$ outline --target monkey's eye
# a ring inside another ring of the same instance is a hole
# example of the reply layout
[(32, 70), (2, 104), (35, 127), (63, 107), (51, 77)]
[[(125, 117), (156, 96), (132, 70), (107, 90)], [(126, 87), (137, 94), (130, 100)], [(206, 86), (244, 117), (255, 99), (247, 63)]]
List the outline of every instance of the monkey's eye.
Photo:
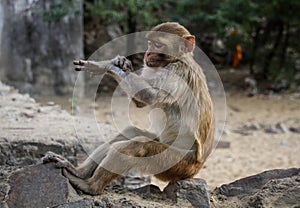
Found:
[(154, 42), (154, 45), (157, 49), (158, 47), (158, 49), (163, 47), (163, 44), (156, 42)]
[(159, 49), (163, 47), (164, 45), (161, 43), (153, 41), (148, 40), (148, 45), (149, 47), (153, 45), (154, 45), (155, 48)]

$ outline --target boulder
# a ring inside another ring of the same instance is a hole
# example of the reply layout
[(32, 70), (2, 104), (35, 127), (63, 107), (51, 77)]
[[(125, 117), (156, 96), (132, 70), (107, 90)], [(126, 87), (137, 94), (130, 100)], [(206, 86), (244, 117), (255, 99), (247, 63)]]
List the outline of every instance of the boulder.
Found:
[(9, 207), (12, 208), (27, 207), (25, 208), (48, 207), (53, 207), (68, 203), (71, 196), (71, 192), (68, 184), (68, 180), (62, 176), (60, 169), (55, 168), (53, 162), (48, 164), (41, 164), (24, 168), (13, 173), (9, 178), (9, 182), (10, 190), (8, 194), (8, 198), (6, 202)]
[[(50, 103), (47, 105), (42, 105), (38, 103), (27, 94), (21, 94), (15, 89), (0, 82), (0, 122), (1, 126), (0, 145), (0, 165), (10, 165), (24, 166), (34, 164), (40, 161), (40, 159), (48, 150), (64, 156), (76, 164), (77, 160), (78, 154), (90, 153), (94, 149), (107, 137), (112, 137), (118, 133), (112, 126), (103, 124), (96, 125), (95, 120), (82, 117), (76, 117), (76, 121), (70, 114), (54, 103)], [(77, 130), (74, 129), (74, 124), (76, 124)], [(101, 132), (99, 133), (98, 127), (101, 128)], [(98, 138), (103, 138), (102, 141)]]
[(290, 169), (278, 169), (274, 170), (266, 171), (262, 173), (244, 178), (231, 183), (223, 185), (213, 191), (211, 199), (212, 207), (232, 208), (239, 207), (274, 207), (272, 208), (281, 207), (299, 207), (300, 203), (299, 201), (300, 197), (300, 168), (292, 168)]
[[(0, 177), (2, 182), (0, 184), (0, 206), (6, 208), (32, 208), (41, 207), (74, 208), (79, 207), (83, 208), (116, 207), (154, 207), (209, 207), (209, 201), (206, 182), (201, 179), (192, 179), (180, 181), (167, 188), (167, 191), (162, 192), (156, 187), (151, 185), (150, 189), (146, 188), (147, 194), (139, 192), (133, 192), (115, 183), (106, 188), (102, 194), (97, 196), (92, 196), (81, 194), (77, 194), (66, 178), (61, 174), (61, 170), (56, 168), (53, 163), (47, 164), (39, 164), (25, 167), (20, 169), (16, 168), (12, 169), (0, 165)], [(172, 194), (170, 190), (174, 191)]]
[(175, 182), (174, 184), (168, 185), (164, 191), (166, 194), (167, 198), (169, 198), (177, 202), (179, 200), (187, 200), (192, 206), (193, 207), (197, 208), (199, 207), (204, 208), (208, 208), (210, 207), (209, 200), (209, 189), (207, 184), (205, 180), (198, 178), (190, 178), (192, 179), (188, 179)]
[(198, 178), (190, 178), (192, 179), (181, 180), (169, 185), (162, 191), (157, 187), (153, 185), (150, 185), (134, 190), (134, 192), (140, 195), (144, 198), (155, 198), (159, 200), (169, 200), (179, 206), (179, 202), (184, 205), (188, 207), (193, 207), (210, 208), (209, 199), (209, 189), (207, 184), (205, 180)]

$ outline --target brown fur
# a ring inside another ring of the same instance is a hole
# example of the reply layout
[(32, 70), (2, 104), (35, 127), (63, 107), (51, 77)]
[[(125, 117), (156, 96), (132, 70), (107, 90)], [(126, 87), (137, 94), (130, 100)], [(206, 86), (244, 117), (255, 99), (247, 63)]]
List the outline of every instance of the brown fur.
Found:
[[(161, 109), (166, 113), (167, 123), (161, 135), (157, 136), (155, 134), (132, 127), (126, 129), (107, 144), (98, 147), (83, 164), (78, 167), (74, 166), (64, 158), (51, 152), (44, 157), (43, 162), (56, 162), (57, 166), (64, 168), (64, 173), (69, 179), (72, 184), (88, 194), (99, 194), (105, 186), (119, 175), (104, 168), (110, 167), (120, 173), (124, 174), (133, 169), (137, 169), (147, 174), (153, 174), (159, 179), (170, 183), (195, 176), (200, 170), (211, 151), (214, 140), (214, 125), (213, 106), (203, 72), (199, 65), (193, 60), (194, 37), (182, 26), (177, 23), (167, 22), (154, 27), (151, 31), (167, 32), (184, 38), (190, 43), (178, 42), (173, 44), (151, 32), (146, 36), (153, 42), (149, 42), (149, 47), (144, 59), (145, 65), (141, 76), (128, 72), (124, 69), (131, 64), (123, 57), (117, 57), (110, 62), (125, 70), (128, 76), (123, 76), (121, 71), (110, 71), (112, 75), (120, 84), (139, 107), (147, 105)], [(163, 61), (161, 54), (171, 48), (179, 53), (171, 59), (167, 55)], [(88, 61), (76, 61), (75, 65), (90, 66)], [(138, 158), (152, 158), (156, 158), (145, 163), (139, 162)], [(163, 47), (155, 47), (155, 41), (162, 41)], [(130, 89), (140, 89), (144, 89), (135, 94), (131, 93)], [(164, 85), (171, 91), (171, 95), (162, 90)], [(185, 84), (182, 84), (176, 80), (176, 76), (184, 80)], [(161, 167), (164, 171), (156, 173), (157, 167)], [(123, 157), (119, 153), (130, 156), (130, 160)], [(178, 130), (183, 124), (184, 132)], [(185, 147), (185, 143), (191, 143), (190, 147)], [(169, 71), (176, 75), (168, 75)], [(171, 167), (172, 161), (176, 162)]]

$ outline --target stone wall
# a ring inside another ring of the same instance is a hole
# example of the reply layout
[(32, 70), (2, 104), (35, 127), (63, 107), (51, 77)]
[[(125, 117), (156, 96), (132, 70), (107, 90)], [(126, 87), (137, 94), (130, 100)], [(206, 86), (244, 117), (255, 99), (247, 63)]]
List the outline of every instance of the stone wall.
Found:
[[(58, 21), (54, 22), (45, 21), (43, 17), (44, 13), (49, 9), (51, 4), (55, 4), (63, 2), (63, 0), (16, 0), (12, 1), (8, 0), (0, 0), (0, 80), (10, 84), (16, 87), (22, 92), (45, 95), (50, 94), (55, 94), (62, 95), (71, 92), (77, 75), (73, 70), (72, 61), (77, 58), (83, 58), (83, 30), (82, 15), (76, 15), (71, 12)], [(77, 10), (82, 10), (82, 0), (77, 0), (75, 6)]]

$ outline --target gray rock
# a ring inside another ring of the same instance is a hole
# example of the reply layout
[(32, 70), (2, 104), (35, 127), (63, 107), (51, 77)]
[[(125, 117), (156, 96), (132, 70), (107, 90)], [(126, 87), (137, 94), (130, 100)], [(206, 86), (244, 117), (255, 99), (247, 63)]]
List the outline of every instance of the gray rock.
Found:
[(255, 131), (261, 130), (264, 126), (262, 124), (255, 122), (248, 122), (234, 129), (233, 128), (233, 132), (243, 135), (247, 136), (248, 135), (254, 135), (255, 133)]
[[(286, 207), (295, 207), (299, 206), (300, 189), (300, 168), (267, 171), (260, 174), (241, 179), (229, 184), (221, 186), (213, 191), (209, 203), (209, 197), (207, 185), (205, 181), (201, 179), (190, 179), (179, 181), (169, 186), (162, 192), (156, 187), (151, 185), (138, 192), (134, 192), (143, 197), (139, 198), (132, 193), (125, 189), (121, 193), (113, 186), (108, 187), (104, 193), (98, 196), (93, 197), (84, 195), (79, 196), (68, 183), (67, 179), (62, 176), (60, 170), (55, 168), (53, 164), (41, 165), (31, 166), (15, 171), (15, 168), (3, 169), (0, 166), (0, 194), (1, 200), (0, 205), (5, 208), (24, 207), (47, 207), (70, 208), (80, 207), (84, 208), (105, 207), (187, 207), (220, 207), (224, 208), (263, 207), (271, 207), (275, 208)], [(7, 185), (2, 186), (7, 181)], [(9, 180), (5, 179), (9, 176)]]
[(285, 124), (281, 123), (278, 123), (274, 126), (281, 131), (283, 133), (288, 133), (289, 131), (287, 127), (286, 128)]
[(58, 206), (62, 204), (66, 204), (70, 196), (70, 192), (68, 188), (68, 180), (61, 175), (61, 170), (54, 167), (54, 163), (50, 164), (42, 164), (34, 166), (30, 166), (22, 169), (12, 174), (9, 178), (10, 191), (9, 191), (7, 203), (10, 208), (17, 208), (22, 207), (26, 208), (47, 207), (53, 207)]
[[(194, 185), (200, 182), (189, 183), (182, 181), (177, 184), (178, 186), (176, 199), (179, 199), (177, 203), (171, 201), (164, 192), (162, 192), (156, 187), (152, 185), (152, 189), (147, 189), (148, 194), (140, 193), (137, 195), (123, 187), (112, 185), (106, 188), (102, 194), (97, 196), (79, 195), (74, 190), (69, 184), (66, 178), (61, 175), (60, 169), (55, 168), (53, 164), (41, 164), (20, 169), (14, 167), (0, 166), (0, 208), (19, 208), (44, 207), (71, 208), (97, 208), (101, 207), (106, 208), (122, 207), (126, 208), (130, 208), (134, 207), (139, 208), (145, 207), (149, 208), (168, 207), (198, 207), (199, 201), (198, 196), (200, 189)], [(194, 194), (188, 190), (189, 188), (194, 189)], [(187, 194), (192, 194), (191, 196), (187, 196)], [(203, 198), (202, 193), (200, 197)]]
[(238, 127), (238, 128), (231, 130), (235, 133), (236, 133), (240, 134), (244, 136), (252, 135), (255, 133), (252, 131), (247, 130), (249, 129), (245, 129), (242, 127)]
[(275, 127), (276, 126), (273, 126), (265, 128), (265, 132), (267, 133), (278, 134), (283, 133), (281, 129), (280, 131), (280, 129)]
[[(60, 205), (54, 208), (91, 208), (95, 207), (93, 206), (94, 204), (93, 200), (84, 199), (82, 200), (77, 201), (73, 202), (70, 202), (66, 204)], [(99, 204), (98, 208), (102, 207)], [(103, 207), (105, 207), (104, 205)]]
[(257, 130), (260, 130), (262, 127), (263, 126), (259, 123), (255, 122), (248, 122), (244, 124), (243, 124), (241, 128), (245, 130), (255, 130), (253, 131)]
[(285, 169), (287, 170), (280, 169), (268, 171), (252, 176), (241, 179), (229, 184), (223, 185), (219, 188), (215, 189), (212, 194), (211, 200), (213, 207), (220, 207), (224, 208), (228, 207), (232, 208), (237, 207), (271, 207), (275, 208), (284, 207), (296, 207), (300, 205), (299, 199), (300, 197), (300, 168)]
[(206, 207), (210, 207), (209, 204), (209, 189), (207, 184), (205, 180), (201, 179), (199, 179), (193, 178), (195, 179), (190, 179), (177, 182), (180, 188), (178, 195), (178, 198), (185, 198), (195, 207), (201, 207), (205, 208)]
[(216, 148), (222, 148), (223, 149), (230, 148), (230, 142), (228, 141), (219, 141), (216, 146)]
[(178, 202), (180, 201), (188, 207), (197, 207), (210, 208), (209, 201), (209, 189), (205, 180), (197, 178), (193, 178), (191, 179), (181, 180), (169, 185), (162, 191), (157, 187), (153, 185), (148, 185), (137, 189), (133, 191), (135, 193), (139, 195), (144, 198), (154, 198), (157, 200), (169, 200), (175, 204), (175, 206), (179, 206)]
[(290, 127), (290, 131), (294, 132), (295, 133), (300, 133), (300, 126), (298, 127)]
[[(76, 158), (78, 153), (82, 153), (82, 150), (90, 150), (86, 147), (90, 146), (92, 151), (99, 143), (99, 136), (97, 126), (93, 125), (93, 129), (85, 127), (91, 125), (91, 119), (80, 119), (80, 129), (74, 130), (74, 120), (67, 112), (61, 109), (61, 107), (54, 104), (43, 106), (38, 103), (27, 94), (23, 95), (13, 88), (6, 85), (0, 82), (0, 121), (1, 125), (0, 146), (0, 165), (15, 165), (22, 166), (36, 164), (47, 151), (52, 151), (65, 156), (70, 160), (76, 164)], [(111, 137), (117, 133), (111, 126), (100, 124), (104, 137)], [(79, 135), (82, 140), (79, 140), (78, 135)], [(81, 132), (87, 130), (87, 132)]]
[(274, 126), (268, 127), (265, 128), (265, 132), (268, 133), (279, 134), (284, 133), (288, 133), (289, 131), (287, 127), (286, 128), (285, 124), (281, 123), (278, 123)]

